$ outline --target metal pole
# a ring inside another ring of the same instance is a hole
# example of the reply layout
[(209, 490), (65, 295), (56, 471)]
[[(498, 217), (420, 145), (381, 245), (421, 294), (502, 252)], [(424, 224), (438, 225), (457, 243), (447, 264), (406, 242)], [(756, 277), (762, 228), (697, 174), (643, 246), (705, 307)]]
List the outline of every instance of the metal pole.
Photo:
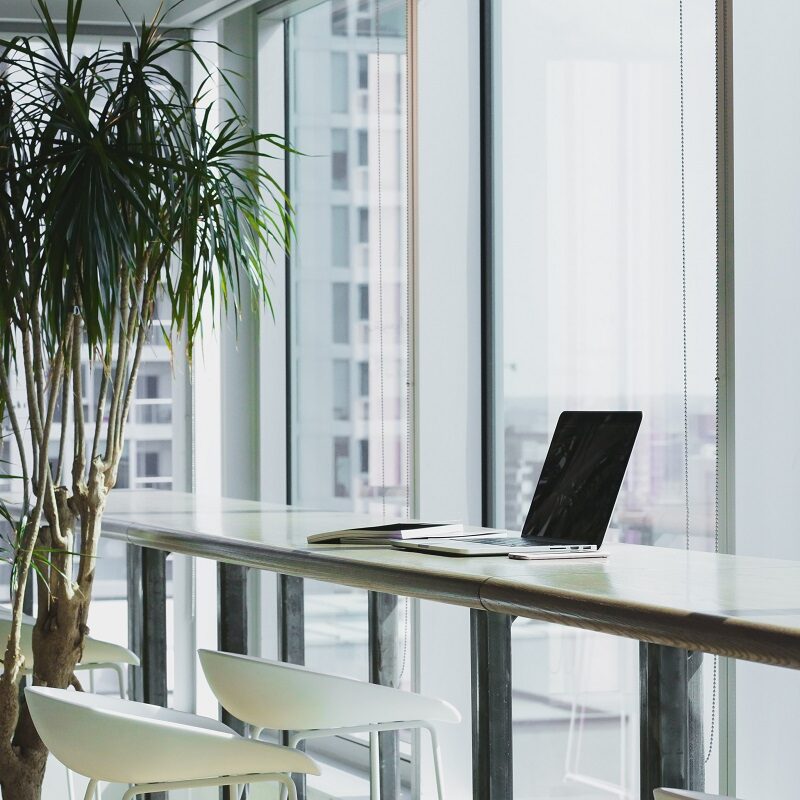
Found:
[[(135, 691), (140, 691), (143, 702), (166, 707), (167, 697), (166, 574), (167, 552), (148, 548), (129, 548), (129, 624), (131, 632), (131, 643), (138, 646), (141, 660), (140, 684)], [(152, 800), (166, 800), (167, 796), (163, 791), (147, 795)], [(131, 549), (140, 551), (132, 554)]]
[(640, 642), (640, 795), (643, 800), (651, 800), (655, 788), (666, 787), (703, 792), (705, 783), (704, 770), (702, 668), (702, 653)]
[(166, 578), (166, 561), (167, 555), (166, 551), (143, 548), (142, 552), (141, 571), (142, 601), (142, 679), (144, 702), (166, 707), (167, 703)]
[[(398, 638), (400, 629), (399, 618), (400, 605), (397, 596), (378, 592), (369, 592), (369, 628), (370, 682), (395, 687), (399, 684)], [(399, 735), (398, 731), (383, 731), (378, 734), (379, 748), (379, 779), (381, 800), (400, 800)]]
[[(218, 592), (218, 646), (221, 651), (240, 654), (248, 654), (247, 595), (247, 568), (219, 562), (217, 566)], [(245, 725), (222, 708), (221, 720), (243, 736), (245, 732)]]
[[(247, 654), (248, 650), (247, 593), (247, 577), (248, 571), (246, 567), (218, 562), (217, 566), (218, 598), (218, 611), (217, 615), (218, 631), (218, 648), (224, 652)], [(245, 735), (245, 724), (222, 707), (221, 712), (221, 720), (241, 735)], [(220, 787), (220, 797), (224, 800), (231, 800), (234, 796), (234, 789), (230, 786)]]
[[(130, 649), (142, 660), (143, 622), (142, 578), (142, 549), (134, 545), (127, 545), (127, 588), (128, 610), (128, 639)], [(129, 666), (128, 672), (129, 699), (142, 702), (144, 698), (141, 667)]]
[(512, 704), (511, 681), (511, 631), (512, 617), (487, 611), (471, 610), (472, 688), (473, 762), (473, 800), (507, 800), (513, 796)]
[[(285, 575), (278, 575), (278, 657), (282, 662), (303, 665), (305, 661), (304, 582), (302, 578)], [(293, 778), (296, 784), (298, 800), (306, 800), (306, 775), (294, 773)], [(290, 732), (285, 731), (281, 733), (281, 742), (288, 747)], [(305, 745), (301, 743), (297, 749), (305, 749)]]

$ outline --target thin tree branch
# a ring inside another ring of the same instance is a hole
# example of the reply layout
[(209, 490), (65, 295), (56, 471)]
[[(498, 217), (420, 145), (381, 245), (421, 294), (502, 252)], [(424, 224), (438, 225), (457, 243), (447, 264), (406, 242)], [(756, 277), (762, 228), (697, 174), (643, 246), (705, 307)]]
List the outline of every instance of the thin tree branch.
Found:
[(119, 335), (112, 400), (107, 431), (106, 449), (104, 459), (107, 464), (111, 462), (114, 444), (114, 435), (117, 417), (121, 403), (121, 398), (124, 375), (127, 370), (127, 355), (129, 344), (127, 334), (129, 318), (131, 312), (130, 303), (130, 294), (129, 279), (122, 267), (120, 271), (121, 281), (120, 314)]
[(83, 403), (81, 359), (81, 317), (77, 314), (73, 314), (72, 335), (71, 361), (73, 380), (73, 411), (74, 431), (72, 480), (75, 494), (79, 493), (80, 487), (85, 478), (86, 460), (85, 425)]
[(36, 383), (36, 394), (40, 418), (44, 418), (46, 405), (45, 402), (44, 379), (44, 361), (42, 353), (41, 326), (41, 320), (37, 304), (35, 301), (32, 305), (30, 317), (33, 349), (33, 359), (34, 375)]
[(65, 369), (62, 387), (61, 406), (61, 425), (58, 458), (54, 477), (56, 485), (63, 485), (64, 458), (66, 445), (69, 414), (69, 403), (71, 370)]
[(22, 339), (23, 365), (29, 411), (30, 428), (34, 447), (34, 453), (38, 455), (38, 450), (41, 443), (42, 431), (42, 423), (36, 393), (36, 380), (34, 376), (34, 367), (32, 347), (29, 328), (24, 326)]
[[(95, 420), (95, 429), (90, 460), (90, 464), (94, 464), (95, 458), (98, 456), (100, 436), (109, 382), (109, 378), (111, 370), (111, 361), (113, 349), (113, 335), (107, 342), (103, 361), (100, 388)], [(115, 328), (117, 311), (115, 307), (113, 314), (111, 328), (112, 332)]]
[(33, 359), (30, 338), (30, 330), (26, 325), (22, 330), (23, 365), (28, 406), (28, 414), (30, 425), (30, 432), (32, 444), (33, 468), (32, 477), (37, 487), (34, 491), (38, 491), (39, 469), (39, 452), (42, 440), (42, 425), (36, 395), (36, 384), (33, 372)]
[(30, 473), (28, 467), (24, 439), (14, 405), (7, 373), (4, 365), (0, 362), (0, 388), (5, 399), (6, 407), (19, 455), (23, 481), (23, 507), (28, 510), (30, 495)]
[[(124, 433), (134, 392), (144, 346), (152, 317), (152, 310), (159, 271), (153, 268), (143, 292), (138, 319), (139, 328), (134, 359), (128, 379), (123, 407), (116, 433), (116, 446), (118, 454), (117, 461), (122, 455)], [(131, 339), (134, 333), (131, 329)]]

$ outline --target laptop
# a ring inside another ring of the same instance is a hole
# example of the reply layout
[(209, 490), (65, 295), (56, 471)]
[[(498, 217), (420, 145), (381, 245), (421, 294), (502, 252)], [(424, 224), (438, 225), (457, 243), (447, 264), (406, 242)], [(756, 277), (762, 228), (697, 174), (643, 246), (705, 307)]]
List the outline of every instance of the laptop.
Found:
[(509, 531), (493, 531), (485, 535), (461, 538), (421, 539), (392, 542), (395, 547), (449, 555), (471, 556), (486, 555), (508, 555), (525, 558), (582, 557), (597, 555), (605, 535), (642, 419), (642, 413), (637, 411), (565, 411), (559, 417), (521, 534)]

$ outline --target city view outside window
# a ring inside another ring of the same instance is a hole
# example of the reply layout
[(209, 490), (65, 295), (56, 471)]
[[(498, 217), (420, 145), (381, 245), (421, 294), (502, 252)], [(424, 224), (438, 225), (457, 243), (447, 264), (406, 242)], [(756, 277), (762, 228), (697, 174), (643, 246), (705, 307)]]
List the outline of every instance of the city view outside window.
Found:
[[(291, 430), (292, 503), (304, 507), (354, 511), (395, 518), (408, 515), (407, 307), (406, 10), (401, 0), (347, 0), (331, 0), (292, 17), (288, 23), (289, 139), (302, 156), (290, 157), (290, 195), (297, 212), (297, 242), (290, 257), (291, 302), (292, 425)], [(369, 676), (367, 592), (305, 580), (306, 665), (367, 680)], [(410, 668), (403, 675), (403, 686), (410, 686)]]
[[(606, 541), (686, 547), (686, 483), (688, 467), (690, 545), (696, 549), (714, 549), (716, 444), (715, 435), (715, 18), (712, 0), (686, 5), (684, 25), (686, 275), (686, 364), (683, 355), (680, 48), (678, 0), (495, 0), (495, 111), (498, 305), (497, 314), (502, 366), (498, 376), (499, 524), (520, 531), (560, 412), (569, 409), (641, 409), (642, 425)], [(533, 749), (549, 754), (533, 772), (523, 758), (515, 758), (515, 797), (638, 797), (638, 695), (635, 642), (519, 619), (513, 626), (514, 743), (517, 754)], [(711, 658), (706, 667), (708, 717), (711, 700)], [(714, 760), (707, 767), (710, 788), (714, 782)], [(689, 400), (684, 409), (684, 366)], [(688, 430), (688, 453), (684, 452), (685, 425)]]

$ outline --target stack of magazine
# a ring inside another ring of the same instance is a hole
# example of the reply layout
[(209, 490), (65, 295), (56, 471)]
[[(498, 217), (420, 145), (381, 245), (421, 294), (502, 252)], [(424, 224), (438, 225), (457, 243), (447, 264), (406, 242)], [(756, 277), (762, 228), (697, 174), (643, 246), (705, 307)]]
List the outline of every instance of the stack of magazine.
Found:
[(413, 539), (424, 539), (440, 537), (467, 536), (476, 535), (486, 532), (479, 529), (467, 528), (461, 523), (436, 523), (397, 521), (399, 522), (345, 530), (329, 531), (308, 536), (308, 544), (389, 544), (394, 541)]

